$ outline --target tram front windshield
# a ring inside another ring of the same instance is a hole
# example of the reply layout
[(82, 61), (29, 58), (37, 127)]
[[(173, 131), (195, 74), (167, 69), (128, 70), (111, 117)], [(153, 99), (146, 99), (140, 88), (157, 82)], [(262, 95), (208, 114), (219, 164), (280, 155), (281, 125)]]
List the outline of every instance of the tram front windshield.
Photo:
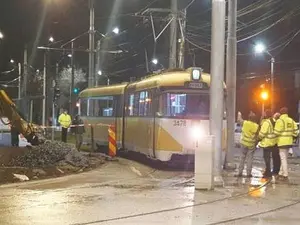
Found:
[(208, 118), (209, 116), (210, 103), (209, 99), (209, 94), (207, 93), (203, 94), (189, 93), (165, 93), (161, 95), (160, 102), (160, 110), (159, 110), (164, 117), (203, 117)]

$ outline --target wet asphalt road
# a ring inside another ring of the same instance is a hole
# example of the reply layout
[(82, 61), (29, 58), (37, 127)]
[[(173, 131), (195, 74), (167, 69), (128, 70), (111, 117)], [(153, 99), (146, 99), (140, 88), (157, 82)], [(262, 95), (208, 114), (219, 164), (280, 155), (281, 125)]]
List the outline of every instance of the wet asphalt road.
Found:
[[(0, 186), (0, 225), (49, 225), (118, 224), (187, 224), (191, 225), (210, 224), (299, 224), (300, 218), (300, 172), (298, 161), (293, 164), (291, 170), (292, 179), (290, 184), (281, 183), (277, 184), (268, 183), (264, 180), (256, 178), (250, 179), (234, 179), (231, 174), (225, 175), (225, 188), (217, 188), (212, 192), (206, 192), (194, 191), (192, 172), (167, 171), (159, 171), (129, 160), (122, 159), (118, 162), (111, 162), (96, 170), (89, 172), (56, 179), (9, 185)], [(258, 174), (260, 171), (260, 160), (256, 158), (256, 165), (254, 169)], [(255, 190), (259, 185), (264, 186)]]

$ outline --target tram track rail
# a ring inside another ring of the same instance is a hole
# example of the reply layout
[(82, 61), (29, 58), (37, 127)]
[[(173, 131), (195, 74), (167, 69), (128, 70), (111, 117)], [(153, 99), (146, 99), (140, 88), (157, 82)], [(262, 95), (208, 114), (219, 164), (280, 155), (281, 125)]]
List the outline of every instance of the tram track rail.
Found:
[[(271, 184), (271, 180), (268, 180), (263, 184), (255, 188), (250, 191), (238, 194), (228, 197), (221, 198), (206, 202), (197, 203), (188, 205), (164, 209), (162, 210), (158, 210), (147, 212), (135, 214), (123, 216), (110, 218), (106, 219), (93, 221), (81, 223), (74, 223), (70, 225), (87, 225), (98, 224), (108, 222), (123, 220), (128, 219), (137, 218), (152, 215), (159, 214), (176, 211), (185, 209), (190, 208), (202, 206), (216, 203), (228, 200), (231, 200), (246, 196), (265, 187), (266, 187)], [(214, 224), (219, 224), (219, 222), (218, 223), (211, 223)], [(222, 222), (220, 222), (220, 223), (224, 223)], [(299, 202), (300, 204), (300, 199)]]

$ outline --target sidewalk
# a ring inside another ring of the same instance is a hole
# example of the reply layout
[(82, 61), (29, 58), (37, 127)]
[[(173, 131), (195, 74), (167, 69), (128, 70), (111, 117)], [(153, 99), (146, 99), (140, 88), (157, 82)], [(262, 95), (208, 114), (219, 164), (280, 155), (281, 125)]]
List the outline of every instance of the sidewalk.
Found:
[[(263, 156), (263, 150), (261, 149), (257, 149), (254, 155), (252, 174), (255, 177), (248, 179), (244, 178), (237, 178), (233, 176), (238, 173), (237, 172), (237, 168), (235, 171), (224, 171), (223, 173), (224, 185), (227, 186), (234, 186), (239, 185), (242, 183), (241, 182), (245, 184), (250, 181), (253, 180), (257, 181), (261, 180), (262, 174), (264, 170), (265, 166)], [(294, 147), (293, 150), (293, 157), (289, 157), (288, 159), (289, 175), (289, 182), (285, 182), (286, 185), (300, 185), (300, 151), (298, 147)], [(234, 157), (234, 161), (237, 167), (238, 167), (239, 164), (240, 154), (241, 149), (236, 147)], [(274, 178), (273, 177), (272, 182), (273, 183), (278, 183), (280, 182), (274, 180)], [(244, 173), (245, 175), (245, 170), (246, 168), (244, 169)], [(246, 167), (246, 163), (245, 166)]]

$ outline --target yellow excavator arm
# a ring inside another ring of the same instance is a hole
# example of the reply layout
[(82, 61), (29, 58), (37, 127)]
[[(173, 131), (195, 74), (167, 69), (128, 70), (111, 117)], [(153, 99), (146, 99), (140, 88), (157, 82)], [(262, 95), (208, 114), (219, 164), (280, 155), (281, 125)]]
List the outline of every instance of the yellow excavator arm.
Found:
[(0, 90), (0, 118), (3, 117), (7, 117), (10, 122), (8, 123), (15, 127), (16, 130), (24, 136), (27, 140), (27, 141), (33, 145), (37, 145), (42, 144), (45, 140), (45, 138), (43, 134), (43, 129), (37, 125), (33, 124), (34, 123), (29, 123), (23, 118), (22, 117), (16, 106), (11, 99), (6, 93), (4, 90)]

